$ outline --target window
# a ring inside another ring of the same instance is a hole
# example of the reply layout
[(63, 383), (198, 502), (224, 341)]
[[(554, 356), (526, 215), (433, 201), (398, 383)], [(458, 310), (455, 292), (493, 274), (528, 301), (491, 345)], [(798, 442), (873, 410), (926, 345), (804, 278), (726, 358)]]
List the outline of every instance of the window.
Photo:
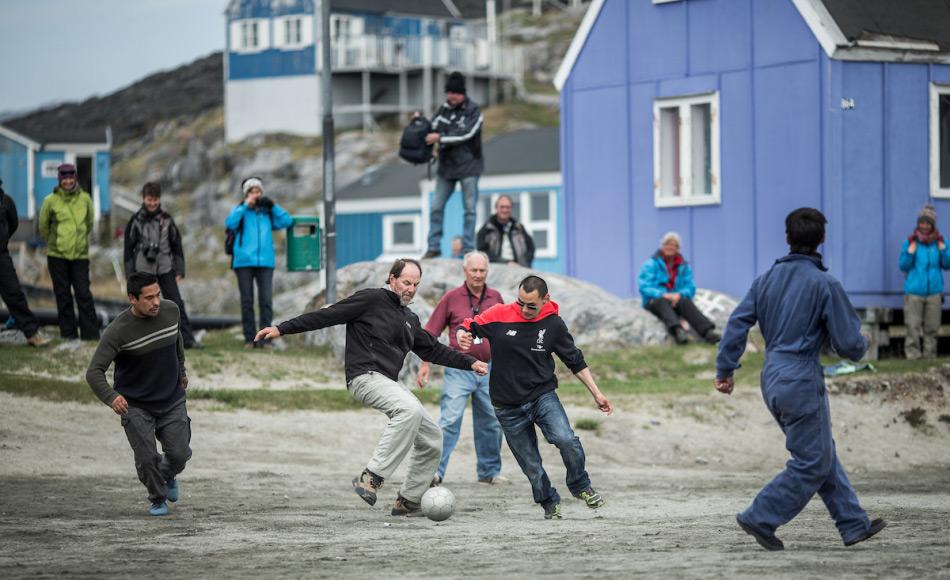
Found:
[(313, 23), (312, 17), (308, 15), (295, 15), (280, 17), (274, 19), (274, 47), (285, 50), (295, 50), (313, 44), (313, 33), (312, 29)]
[(655, 206), (662, 207), (720, 203), (718, 93), (682, 98), (657, 100), (654, 104), (654, 184)]
[(269, 25), (269, 21), (265, 19), (250, 19), (231, 22), (231, 51), (245, 53), (258, 52), (269, 48), (270, 42)]
[(284, 45), (298, 45), (302, 43), (302, 19), (298, 18), (292, 18), (284, 21)]
[(420, 215), (387, 215), (383, 217), (383, 253), (387, 254), (403, 252), (416, 252), (421, 251), (420, 244)]
[(501, 195), (507, 195), (513, 199), (513, 215), (525, 228), (531, 236), (535, 245), (535, 258), (557, 258), (557, 195), (555, 191), (547, 190), (546, 191), (516, 192), (505, 194), (498, 193), (481, 197), (477, 207), (477, 222), (483, 225), (494, 212), (494, 204)]
[(931, 195), (934, 197), (950, 198), (950, 86), (931, 85), (930, 120), (930, 150)]
[(241, 28), (241, 49), (251, 49), (259, 47), (259, 22), (243, 22)]

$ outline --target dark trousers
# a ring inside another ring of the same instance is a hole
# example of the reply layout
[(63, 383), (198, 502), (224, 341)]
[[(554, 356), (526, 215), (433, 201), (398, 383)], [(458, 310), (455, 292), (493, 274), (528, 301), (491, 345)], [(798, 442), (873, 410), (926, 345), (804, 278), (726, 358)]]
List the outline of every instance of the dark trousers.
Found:
[(178, 306), (180, 313), (180, 328), (184, 344), (187, 349), (197, 344), (190, 321), (187, 315), (182, 297), (177, 282), (175, 272), (172, 271), (167, 273), (158, 275), (159, 284), (162, 296), (167, 299), (172, 301)]
[(566, 483), (572, 495), (576, 495), (592, 486), (585, 468), (585, 453), (580, 441), (573, 431), (564, 409), (555, 391), (551, 391), (530, 402), (514, 408), (495, 407), (494, 411), (504, 433), (508, 446), (531, 485), (534, 501), (546, 508), (560, 502), (560, 496), (551, 483), (542, 463), (535, 426), (539, 427), (546, 441), (556, 446), (559, 450), (566, 469)]
[[(247, 267), (241, 267), (234, 270), (238, 280), (240, 296), (242, 326), (245, 343), (252, 343), (258, 330), (271, 325), (273, 316), (272, 307), (272, 290), (273, 268)], [(257, 288), (260, 326), (255, 327), (254, 306), (254, 289), (255, 281)]]
[[(175, 478), (184, 468), (192, 453), (190, 446), (191, 434), (190, 419), (187, 414), (185, 399), (183, 398), (162, 412), (150, 411), (130, 406), (127, 414), (122, 416), (121, 421), (134, 454), (134, 462), (139, 479), (147, 488), (150, 501), (155, 504), (166, 500), (167, 481)], [(162, 444), (162, 453), (157, 452), (156, 439)]]
[(715, 326), (695, 305), (689, 298), (681, 297), (675, 307), (667, 300), (661, 297), (651, 300), (647, 305), (647, 309), (661, 320), (667, 328), (671, 329), (679, 325), (679, 318), (681, 315), (700, 336), (704, 336)]
[(3, 250), (0, 254), (0, 296), (14, 320), (17, 328), (21, 330), (28, 339), (38, 332), (39, 326), (38, 321), (29, 308), (26, 297), (22, 289), (10, 254)]
[[(74, 339), (80, 337), (84, 340), (99, 340), (99, 321), (96, 315), (94, 303), (90, 288), (89, 259), (70, 260), (48, 256), (47, 261), (57, 305), (59, 329), (61, 337), (65, 339)], [(73, 293), (79, 313), (79, 327), (78, 332), (73, 300)]]

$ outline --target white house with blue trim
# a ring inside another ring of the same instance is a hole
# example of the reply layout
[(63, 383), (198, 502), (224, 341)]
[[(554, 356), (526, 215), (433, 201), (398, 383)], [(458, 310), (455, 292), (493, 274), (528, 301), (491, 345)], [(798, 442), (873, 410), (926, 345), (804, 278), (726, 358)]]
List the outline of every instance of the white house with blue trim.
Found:
[(819, 208), (828, 218), (827, 242), (821, 250), (827, 264), (859, 308), (899, 308), (902, 303), (904, 277), (897, 265), (902, 243), (913, 230), (920, 206), (931, 201), (940, 215), (950, 219), (950, 5), (940, 0), (630, 0), (593, 0), (555, 79), (561, 95), (562, 166), (566, 223), (566, 273), (594, 283), (621, 296), (637, 296), (637, 272), (667, 230), (679, 231), (698, 285), (737, 296), (786, 251), (784, 217), (801, 205)]
[[(565, 266), (564, 209), (559, 162), (559, 133), (557, 127), (525, 130), (498, 136), (486, 142), (483, 148), (486, 169), (479, 181), (480, 197), (477, 206), (477, 223), (479, 228), (492, 215), (495, 201), (501, 194), (509, 195), (514, 201), (514, 217), (524, 223), (535, 242), (536, 250), (533, 269), (563, 274)], [(418, 256), (425, 252), (429, 221), (429, 209), (434, 193), (434, 180), (428, 179), (424, 166), (414, 166), (398, 161), (371, 170), (360, 179), (338, 191), (336, 204), (337, 262), (340, 267), (357, 261), (378, 260), (388, 261), (397, 257)], [(460, 191), (456, 191), (447, 203), (444, 214), (443, 256), (451, 255), (451, 239), (462, 234), (463, 210)]]
[[(20, 219), (28, 221), (35, 219), (46, 196), (52, 193), (58, 183), (58, 166), (63, 163), (73, 163), (77, 168), (79, 184), (92, 196), (96, 221), (111, 213), (110, 185), (111, 181), (110, 165), (111, 134), (108, 128), (92, 129), (48, 128), (42, 130), (26, 127), (12, 128), (6, 125), (0, 125), (0, 178), (3, 182), (3, 190), (15, 200)], [(18, 229), (18, 236), (27, 236), (32, 229), (27, 227)]]
[[(520, 51), (499, 45), (495, 31), (495, 0), (331, 0), (331, 64), (333, 72), (333, 105), (336, 127), (372, 127), (379, 116), (433, 111), (442, 98), (445, 76), (456, 69), (466, 75), (470, 97), (487, 106), (522, 81), (522, 61)], [(224, 55), (226, 140), (235, 141), (252, 134), (282, 132), (314, 136), (322, 133), (322, 111), (320, 82), (322, 43), (319, 0), (231, 0), (226, 10), (226, 48)]]

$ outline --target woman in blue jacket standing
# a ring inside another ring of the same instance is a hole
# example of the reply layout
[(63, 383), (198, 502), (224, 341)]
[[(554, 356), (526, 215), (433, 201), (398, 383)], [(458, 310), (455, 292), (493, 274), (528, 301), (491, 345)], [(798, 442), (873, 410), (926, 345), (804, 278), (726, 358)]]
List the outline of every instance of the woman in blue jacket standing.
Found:
[[(232, 209), (225, 221), (225, 226), (235, 232), (232, 266), (238, 279), (241, 305), (241, 315), (245, 348), (253, 348), (256, 344), (254, 340), (257, 329), (270, 326), (272, 322), (272, 284), (275, 259), (272, 230), (284, 229), (292, 225), (289, 213), (263, 194), (263, 185), (260, 178), (252, 177), (242, 181), (243, 202)], [(255, 282), (257, 287), (260, 326), (255, 326), (254, 309), (254, 288)], [(270, 343), (262, 343), (265, 348)]]
[(643, 307), (655, 315), (665, 324), (677, 345), (688, 343), (688, 335), (678, 322), (681, 315), (689, 324), (707, 343), (719, 342), (720, 336), (714, 329), (714, 324), (695, 305), (692, 301), (696, 291), (691, 268), (680, 253), (680, 236), (674, 232), (667, 232), (660, 241), (660, 248), (642, 267), (639, 274), (638, 281)]
[(935, 359), (937, 352), (937, 333), (940, 327), (943, 296), (943, 270), (950, 269), (950, 251), (936, 227), (936, 210), (929, 203), (920, 210), (916, 229), (903, 244), (898, 266), (906, 276), (904, 287), (904, 316), (906, 329), (905, 352), (908, 360), (921, 358), (921, 337), (923, 345), (923, 357)]

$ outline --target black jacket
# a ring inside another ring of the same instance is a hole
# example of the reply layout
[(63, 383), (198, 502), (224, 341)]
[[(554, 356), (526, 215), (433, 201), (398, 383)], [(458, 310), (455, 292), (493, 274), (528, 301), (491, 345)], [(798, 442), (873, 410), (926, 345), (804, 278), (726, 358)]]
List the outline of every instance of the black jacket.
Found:
[[(478, 232), (476, 246), (478, 250), (487, 254), (491, 262), (506, 262), (501, 257), (501, 251), (504, 228), (497, 220), (494, 213)], [(508, 238), (513, 250), (515, 261), (523, 267), (530, 268), (534, 257), (535, 247), (532, 238), (522, 224), (518, 222), (512, 217), (510, 221), (512, 225), (508, 233)]]
[(440, 134), (440, 140), (438, 176), (445, 179), (459, 179), (481, 175), (484, 169), (482, 154), (481, 132), (483, 117), (477, 104), (466, 98), (460, 106), (452, 108), (445, 102), (438, 110), (432, 121), (432, 130)]
[(9, 196), (0, 187), (0, 253), (8, 252), (8, 244), (10, 239), (16, 231), (19, 225), (17, 211), (13, 198)]
[[(148, 219), (147, 213), (143, 205), (130, 219), (126, 227), (124, 235), (124, 255), (125, 273), (127, 277), (135, 272), (135, 257), (141, 250), (142, 226)], [(162, 209), (154, 219), (163, 219), (168, 226), (168, 240), (171, 254), (172, 270), (178, 276), (185, 277), (185, 262), (180, 233), (171, 215)]]
[(347, 382), (360, 375), (373, 371), (396, 381), (407, 353), (411, 350), (424, 360), (437, 364), (469, 371), (476, 360), (469, 355), (460, 353), (442, 344), (424, 330), (416, 314), (406, 307), (402, 306), (398, 295), (388, 289), (363, 289), (329, 307), (301, 315), (278, 325), (278, 329), (282, 335), (316, 330), (340, 324), (346, 324), (345, 369)]

